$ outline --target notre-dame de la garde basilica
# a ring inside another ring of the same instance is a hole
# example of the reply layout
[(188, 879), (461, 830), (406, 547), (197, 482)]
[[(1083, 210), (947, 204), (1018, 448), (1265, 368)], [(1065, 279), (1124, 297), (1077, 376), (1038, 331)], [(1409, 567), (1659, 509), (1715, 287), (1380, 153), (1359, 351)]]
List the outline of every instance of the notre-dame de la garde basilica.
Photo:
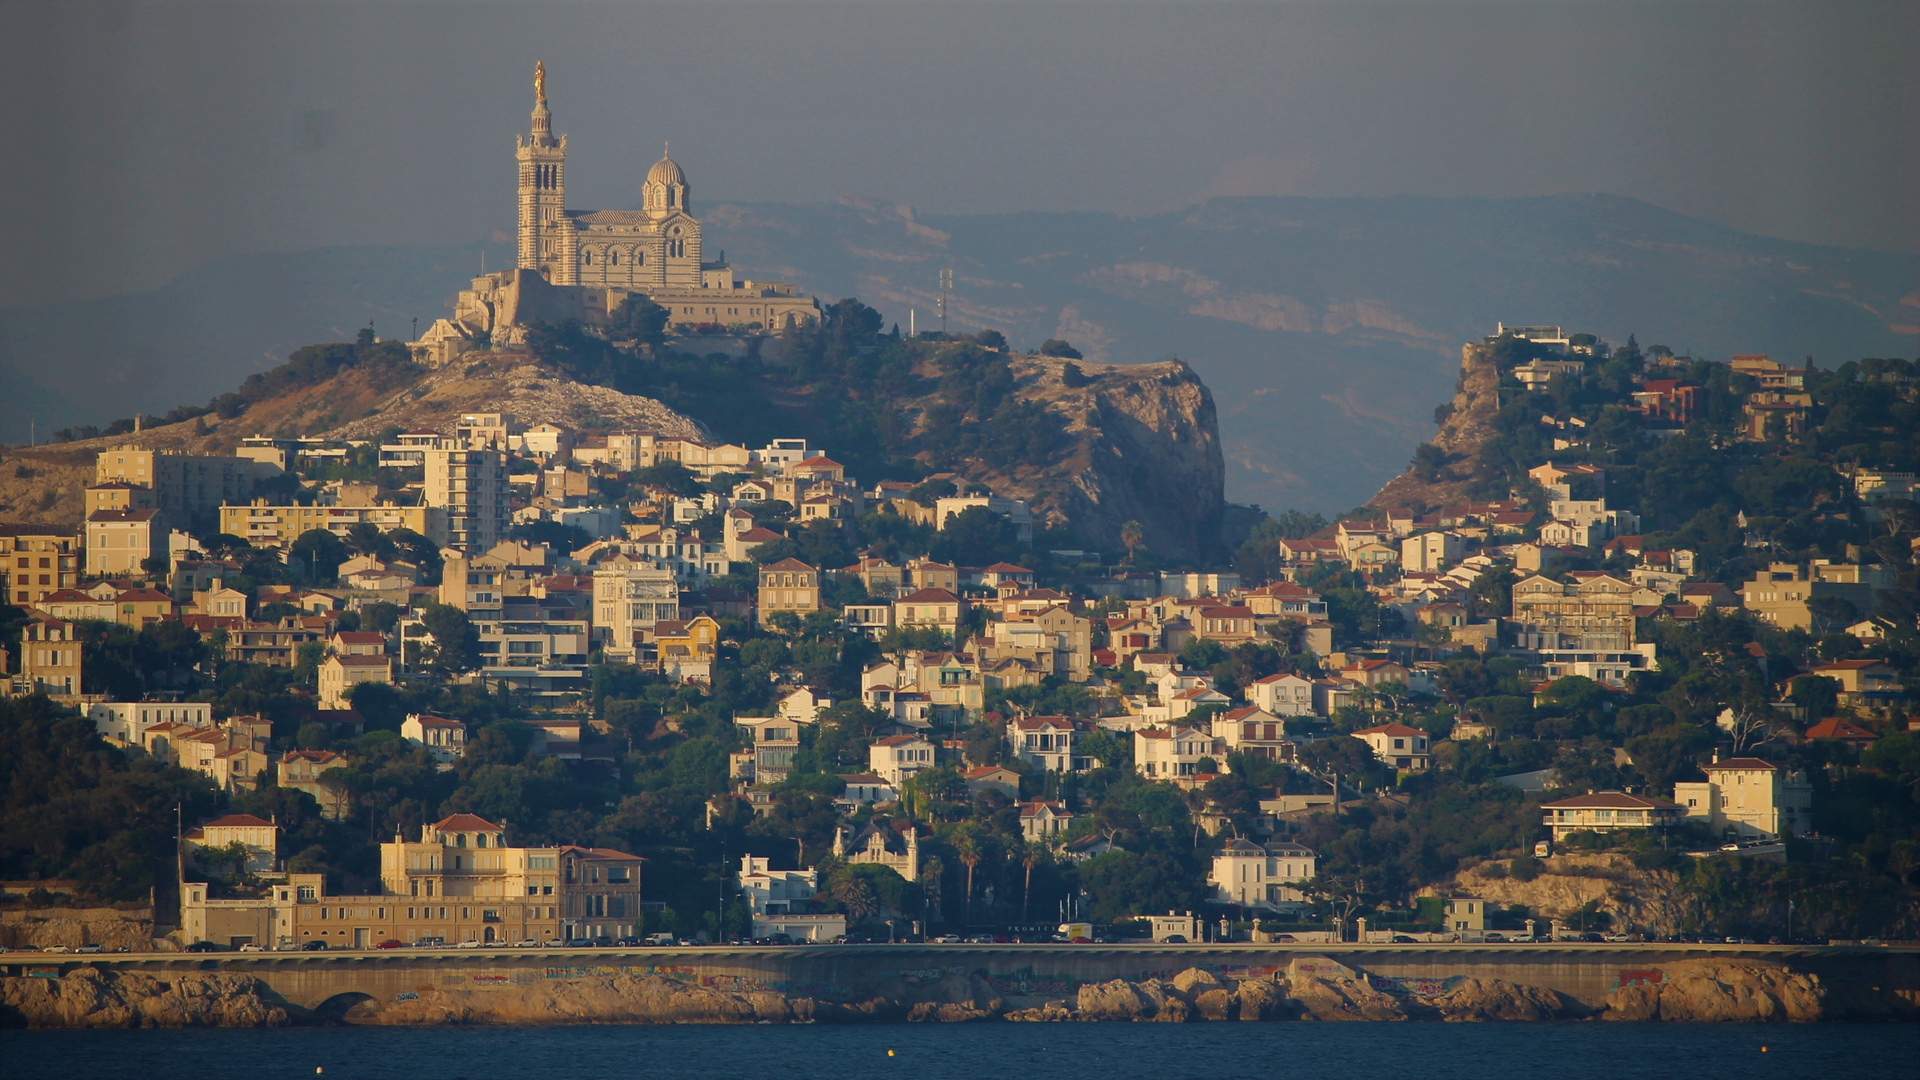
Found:
[(701, 224), (691, 213), (691, 188), (683, 169), (667, 155), (651, 167), (642, 185), (639, 210), (569, 210), (566, 204), (568, 137), (554, 134), (543, 63), (535, 68), (531, 131), (516, 138), (518, 173), (518, 269), (476, 277), (460, 294), (453, 317), (438, 321), (414, 346), (422, 356), (440, 363), (479, 343), (510, 344), (523, 340), (526, 323), (574, 318), (591, 323), (603, 322), (630, 295), (646, 296), (669, 310), (669, 325), (716, 325), (771, 332), (817, 321), (818, 304), (783, 282), (739, 280), (724, 261), (703, 262)]

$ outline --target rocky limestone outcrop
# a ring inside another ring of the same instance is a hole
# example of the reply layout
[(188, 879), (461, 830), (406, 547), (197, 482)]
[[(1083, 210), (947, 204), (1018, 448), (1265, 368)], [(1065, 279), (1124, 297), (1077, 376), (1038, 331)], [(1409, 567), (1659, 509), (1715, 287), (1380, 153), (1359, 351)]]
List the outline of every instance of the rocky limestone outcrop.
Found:
[[(1118, 549), (1122, 527), (1129, 521), (1141, 522), (1147, 548), (1163, 554), (1196, 558), (1219, 547), (1226, 472), (1212, 393), (1188, 364), (1179, 360), (1137, 365), (1112, 365), (1015, 354), (1008, 359), (1016, 400), (1042, 405), (1066, 437), (1063, 448), (1044, 462), (1022, 462), (1002, 471), (973, 460), (962, 468), (968, 479), (988, 485), (995, 493), (1028, 501), (1039, 524), (1060, 525), (1070, 521), (1086, 543)], [(930, 397), (906, 403), (923, 411), (935, 402)]]
[(91, 908), (52, 908), (0, 911), (0, 947), (29, 946), (39, 948), (57, 946), (76, 947), (96, 943), (105, 950), (145, 951), (153, 947), (151, 908), (129, 911), (109, 907)]
[(1660, 1020), (1690, 1022), (1722, 1021), (1747, 1022), (1809, 1022), (1827, 1019), (1826, 990), (1817, 976), (1768, 965), (1693, 959), (1662, 967), (1662, 980), (1619, 987), (1607, 996), (1606, 1020)]
[(304, 1019), (304, 1011), (283, 1001), (264, 981), (248, 976), (224, 973), (167, 973), (163, 976), (107, 972), (83, 966), (55, 978), (19, 977), (0, 978), (0, 1025), (39, 1028), (225, 1027), (279, 1027)]
[(1454, 394), (1431, 442), (1449, 455), (1449, 470), (1437, 480), (1422, 477), (1409, 470), (1386, 484), (1367, 505), (1382, 509), (1396, 509), (1418, 503), (1434, 507), (1462, 501), (1469, 483), (1465, 479), (1482, 442), (1492, 433), (1492, 421), (1499, 408), (1498, 390), (1499, 376), (1490, 347), (1481, 341), (1463, 344), (1461, 371)]
[[(1667, 937), (1680, 931), (1687, 909), (1671, 872), (1638, 868), (1629, 856), (1613, 853), (1556, 855), (1542, 861), (1541, 874), (1531, 881), (1481, 874), (1478, 866), (1431, 890), (1432, 895), (1475, 895), (1502, 906), (1523, 905), (1534, 915), (1543, 918), (1569, 917), (1590, 901), (1611, 918), (1613, 929)], [(1504, 863), (1486, 863), (1483, 867), (1505, 867)]]
[(711, 437), (703, 425), (654, 399), (572, 380), (539, 363), (531, 353), (513, 351), (469, 355), (421, 379), (377, 405), (373, 414), (336, 427), (327, 433), (330, 438), (366, 438), (394, 425), (451, 431), (462, 414), (479, 411), (508, 412), (524, 425), (551, 424), (575, 430), (591, 427), (654, 431), (665, 437), (699, 439)]

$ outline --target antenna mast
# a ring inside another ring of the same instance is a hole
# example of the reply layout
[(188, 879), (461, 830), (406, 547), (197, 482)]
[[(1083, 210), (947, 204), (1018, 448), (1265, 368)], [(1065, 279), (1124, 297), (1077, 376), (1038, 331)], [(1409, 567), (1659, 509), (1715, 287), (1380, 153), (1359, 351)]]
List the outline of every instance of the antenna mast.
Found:
[(940, 308), (941, 330), (943, 339), (948, 336), (948, 323), (953, 277), (953, 271), (949, 268), (940, 271)]

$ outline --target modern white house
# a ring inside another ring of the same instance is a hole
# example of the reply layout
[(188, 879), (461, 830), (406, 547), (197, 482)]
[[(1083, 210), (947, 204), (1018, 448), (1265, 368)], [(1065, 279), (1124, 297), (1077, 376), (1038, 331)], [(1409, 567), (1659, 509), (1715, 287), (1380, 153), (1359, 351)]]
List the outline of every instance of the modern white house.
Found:
[(737, 885), (751, 913), (753, 938), (762, 938), (784, 933), (796, 941), (829, 942), (846, 932), (845, 916), (837, 913), (812, 913), (809, 904), (819, 888), (819, 872), (813, 869), (775, 870), (767, 858), (745, 855), (735, 876)]

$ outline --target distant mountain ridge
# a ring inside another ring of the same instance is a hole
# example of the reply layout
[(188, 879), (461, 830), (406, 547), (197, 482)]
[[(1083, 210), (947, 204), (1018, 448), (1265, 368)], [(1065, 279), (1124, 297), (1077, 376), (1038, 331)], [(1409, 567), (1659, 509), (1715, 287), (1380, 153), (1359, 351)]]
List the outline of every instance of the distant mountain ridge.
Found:
[[(752, 277), (781, 277), (825, 299), (856, 295), (903, 325), (914, 308), (920, 329), (936, 328), (937, 271), (955, 269), (953, 329), (999, 328), (1021, 347), (1063, 336), (1099, 363), (1186, 359), (1212, 389), (1219, 411), (1230, 500), (1332, 511), (1363, 503), (1433, 431), (1433, 409), (1452, 394), (1461, 342), (1489, 334), (1497, 323), (1548, 323), (1714, 358), (1747, 351), (1830, 365), (1867, 355), (1913, 356), (1920, 341), (1920, 257), (1814, 246), (1746, 234), (1621, 197), (1570, 195), (1498, 200), (1402, 197), (1365, 199), (1219, 198), (1183, 211), (1133, 219), (1098, 212), (939, 216), (867, 199), (828, 205), (715, 204), (702, 209), (710, 245)], [(479, 267), (482, 244), (439, 248), (335, 249), (217, 260), (150, 294), (0, 312), (1, 375), (18, 389), (0, 404), (0, 433), (19, 442), (36, 416), (39, 431), (206, 400), (300, 343), (348, 337), (371, 316), (383, 335), (402, 334), (413, 316), (429, 321)], [(489, 246), (490, 266), (510, 255)]]

